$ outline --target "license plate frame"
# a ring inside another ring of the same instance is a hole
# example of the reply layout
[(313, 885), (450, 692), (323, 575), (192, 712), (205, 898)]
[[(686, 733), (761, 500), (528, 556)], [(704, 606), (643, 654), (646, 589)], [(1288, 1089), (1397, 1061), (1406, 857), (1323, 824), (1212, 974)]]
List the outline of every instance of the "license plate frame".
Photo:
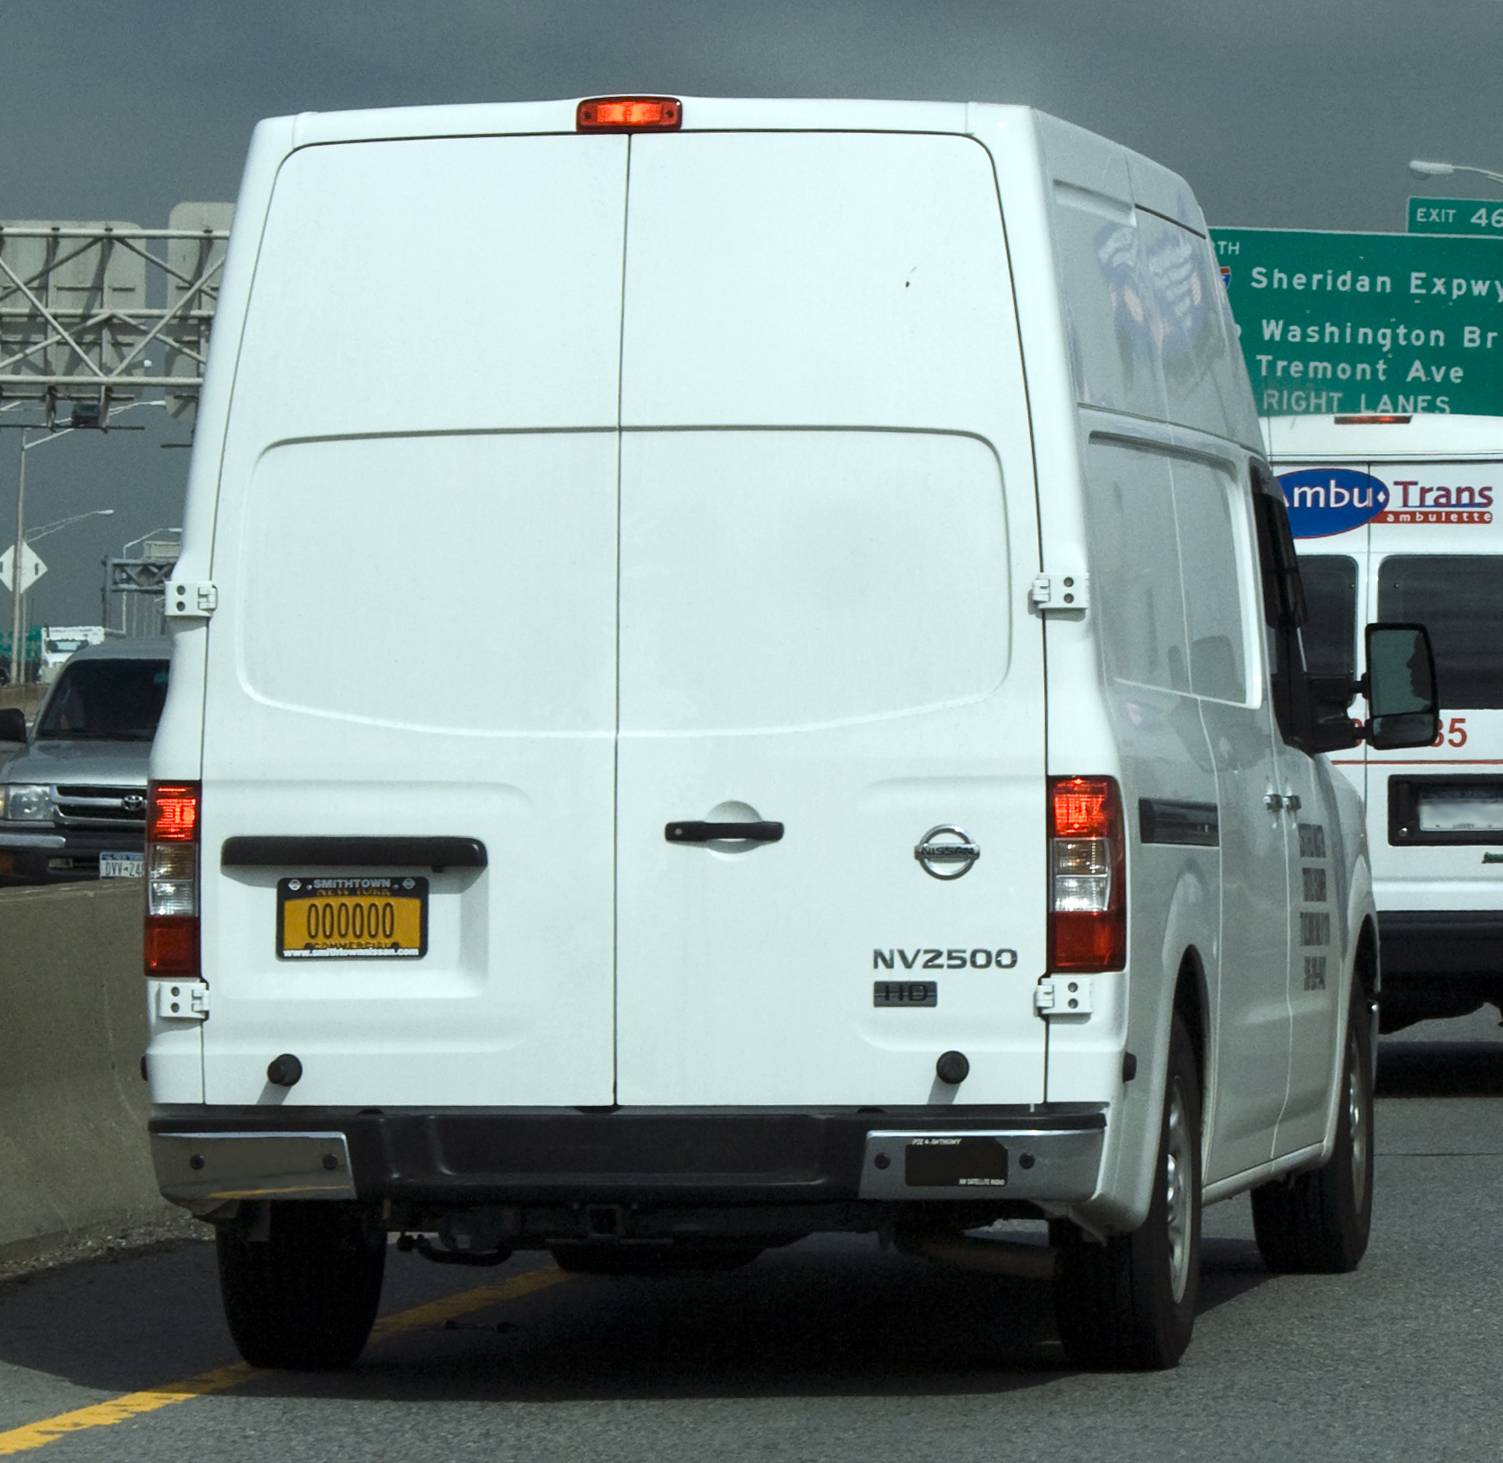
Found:
[[(302, 875), (279, 878), (274, 942), (278, 960), (421, 959), (427, 954), (429, 879), (418, 876), (357, 876)], [(373, 937), (366, 926), (373, 908), (383, 927)], [(319, 933), (311, 934), (310, 907), (316, 907)]]

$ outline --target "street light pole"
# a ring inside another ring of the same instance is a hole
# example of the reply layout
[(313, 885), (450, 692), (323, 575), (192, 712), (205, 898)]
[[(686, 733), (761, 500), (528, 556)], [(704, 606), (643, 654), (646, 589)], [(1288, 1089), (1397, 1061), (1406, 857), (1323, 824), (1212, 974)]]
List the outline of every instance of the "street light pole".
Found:
[[(10, 661), (11, 684), (19, 684), (24, 666), (24, 643), (25, 587), (22, 582), (22, 565), (24, 548), (26, 455), (30, 450), (77, 430), (72, 427), (59, 428), (31, 443), (26, 440), (31, 428), (23, 426), (21, 430), (20, 465), (19, 469), (15, 543), (12, 566), (13, 599), (12, 647)], [(131, 402), (107, 411), (103, 422), (95, 424), (107, 428), (111, 418), (139, 406), (165, 406), (165, 401), (158, 399)], [(132, 431), (142, 429), (127, 427), (120, 430)]]
[(9, 668), (9, 683), (16, 686), (21, 685), (24, 656), (21, 636), (22, 602), (23, 591), (22, 580), (23, 540), (27, 434), (23, 428), (20, 440), (20, 459), (18, 477), (17, 523), (12, 560), (12, 582), (13, 604), (12, 645)]
[(20, 684), (24, 667), (25, 602), (24, 598), (26, 587), (23, 582), (26, 456), (28, 451), (67, 433), (70, 429), (54, 432), (33, 442), (27, 442), (27, 431), (23, 429), (21, 434), (20, 463), (18, 477), (17, 519), (15, 547), (12, 557), (13, 616), (10, 667), (11, 684)]
[(1458, 172), (1472, 173), (1483, 176), (1496, 183), (1503, 185), (1503, 173), (1472, 166), (1420, 160), (1412, 160), (1409, 164), (1409, 169), (1414, 176), (1421, 178), (1446, 177)]

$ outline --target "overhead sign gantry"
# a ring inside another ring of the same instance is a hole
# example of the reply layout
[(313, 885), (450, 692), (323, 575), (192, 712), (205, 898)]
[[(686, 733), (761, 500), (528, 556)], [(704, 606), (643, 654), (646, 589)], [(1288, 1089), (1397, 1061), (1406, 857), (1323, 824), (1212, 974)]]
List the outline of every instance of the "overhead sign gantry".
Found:
[(173, 209), (166, 229), (147, 229), (125, 222), (0, 221), (0, 402), (36, 402), (51, 424), (62, 402), (79, 404), (79, 424), (107, 422), (110, 403), (155, 389), (163, 392), (172, 414), (185, 417), (195, 412), (234, 205), (222, 203), (182, 203)]

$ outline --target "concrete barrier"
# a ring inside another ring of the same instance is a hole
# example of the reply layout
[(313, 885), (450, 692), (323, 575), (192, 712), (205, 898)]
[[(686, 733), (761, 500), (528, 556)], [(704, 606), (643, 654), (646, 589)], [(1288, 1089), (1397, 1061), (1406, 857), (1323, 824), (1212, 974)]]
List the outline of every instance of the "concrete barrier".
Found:
[(0, 687), (0, 707), (20, 707), (29, 721), (33, 719), (39, 709), (49, 687), (36, 684), (20, 684)]
[(147, 1039), (141, 954), (144, 889), (136, 879), (0, 891), (0, 964), (5, 972), (0, 1007), (0, 1260), (35, 1255), (84, 1234), (156, 1222), (179, 1213), (157, 1193), (146, 1137), (150, 1093), (138, 1070)]

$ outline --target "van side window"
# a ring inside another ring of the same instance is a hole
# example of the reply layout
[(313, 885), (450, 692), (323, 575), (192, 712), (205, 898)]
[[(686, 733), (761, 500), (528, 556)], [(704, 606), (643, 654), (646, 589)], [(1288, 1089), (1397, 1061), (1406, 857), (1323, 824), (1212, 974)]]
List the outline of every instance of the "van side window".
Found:
[(1204, 237), (1168, 219), (1056, 179), (1053, 214), (1059, 274), (1078, 399), (1084, 404), (1176, 422), (1232, 439), (1257, 440), (1257, 424), (1236, 367), (1235, 329), (1211, 244)]
[(1353, 558), (1343, 555), (1305, 555), (1299, 560), (1309, 617), (1301, 631), (1306, 666), (1312, 676), (1356, 680), (1357, 583), (1357, 564)]
[(1246, 657), (1238, 544), (1232, 513), (1233, 479), (1207, 463), (1174, 459), (1173, 470), (1190, 650), (1191, 688), (1197, 696), (1242, 703), (1247, 695)]
[(1270, 645), (1273, 710), (1282, 736), (1287, 744), (1306, 750), (1313, 746), (1314, 711), (1310, 701), (1299, 631), (1308, 618), (1302, 580), (1282, 495), (1271, 473), (1262, 463), (1253, 462), (1253, 495), (1265, 615)]
[(1161, 453), (1097, 441), (1091, 443), (1088, 460), (1088, 510), (1097, 602), (1109, 608), (1103, 621), (1102, 638), (1107, 672), (1114, 679), (1180, 693), (1191, 689), (1177, 545), (1174, 493), (1169, 459)]
[(1378, 575), (1378, 620), (1426, 624), (1434, 647), (1440, 704), (1447, 710), (1503, 708), (1503, 662), (1497, 651), (1503, 640), (1503, 573), (1495, 556), (1447, 555), (1392, 555), (1383, 560)]

